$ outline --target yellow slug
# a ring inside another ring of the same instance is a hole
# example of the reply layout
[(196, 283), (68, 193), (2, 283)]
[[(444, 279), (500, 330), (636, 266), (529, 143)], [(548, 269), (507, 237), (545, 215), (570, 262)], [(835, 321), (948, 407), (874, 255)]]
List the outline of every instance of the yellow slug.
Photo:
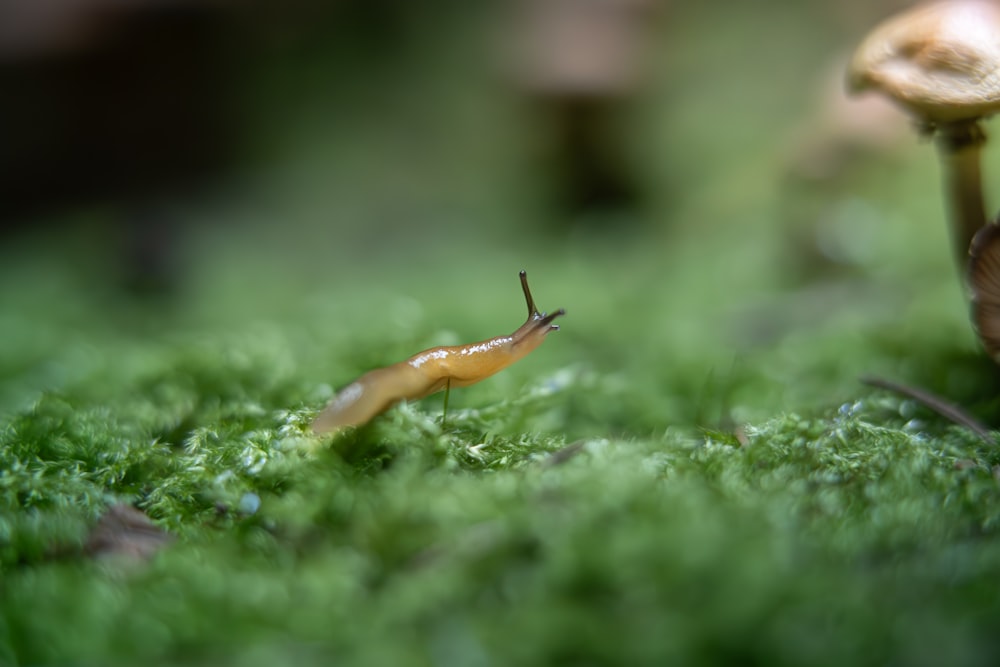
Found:
[(511, 334), (465, 345), (436, 347), (423, 351), (404, 361), (368, 372), (339, 391), (311, 425), (315, 433), (325, 433), (349, 426), (361, 425), (403, 400), (417, 400), (447, 388), (468, 386), (489, 377), (525, 356), (541, 344), (547, 333), (560, 328), (552, 323), (557, 317), (565, 315), (565, 310), (561, 308), (550, 315), (537, 310), (528, 285), (526, 272), (521, 270), (520, 279), (528, 310), (527, 321)]

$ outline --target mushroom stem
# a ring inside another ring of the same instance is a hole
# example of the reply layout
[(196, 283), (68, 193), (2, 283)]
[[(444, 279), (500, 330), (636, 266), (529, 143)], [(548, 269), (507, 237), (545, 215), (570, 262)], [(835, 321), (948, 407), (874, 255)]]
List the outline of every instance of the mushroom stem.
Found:
[(950, 211), (953, 248), (960, 271), (967, 271), (970, 244), (974, 236), (986, 223), (986, 217), (982, 189), (981, 162), (981, 149), (987, 137), (976, 119), (939, 125), (937, 129), (937, 142), (943, 166), (943, 179)]

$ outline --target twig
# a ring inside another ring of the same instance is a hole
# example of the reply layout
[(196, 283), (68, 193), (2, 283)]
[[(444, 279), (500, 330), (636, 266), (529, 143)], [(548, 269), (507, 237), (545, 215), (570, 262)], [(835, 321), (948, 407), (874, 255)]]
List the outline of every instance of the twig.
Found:
[(585, 441), (581, 440), (570, 444), (552, 453), (542, 461), (543, 467), (547, 468), (561, 465), (573, 458), (584, 449)]
[(899, 384), (886, 379), (868, 376), (859, 379), (864, 384), (898, 393), (917, 401), (946, 418), (959, 425), (966, 427), (987, 442), (993, 443), (994, 439), (989, 429), (983, 424), (956, 405), (921, 388)]

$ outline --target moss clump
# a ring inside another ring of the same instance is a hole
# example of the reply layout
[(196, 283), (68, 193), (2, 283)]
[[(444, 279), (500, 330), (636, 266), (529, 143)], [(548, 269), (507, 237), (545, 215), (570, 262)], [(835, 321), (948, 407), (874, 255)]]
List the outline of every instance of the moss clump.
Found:
[[(318, 96), (287, 133), (307, 140), (235, 201), (196, 202), (184, 216), (203, 228), (189, 236), (192, 262), (173, 300), (139, 301), (113, 290), (105, 235), (66, 223), (64, 245), (26, 235), (0, 250), (0, 665), (242, 665), (763, 664), (994, 665), (1000, 657), (1000, 539), (1000, 449), (912, 402), (858, 383), (860, 375), (880, 375), (940, 393), (995, 427), (1000, 383), (971, 335), (931, 188), (934, 156), (795, 190), (822, 221), (798, 219), (776, 185), (787, 181), (774, 155), (818, 46), (833, 40), (818, 8), (788, 4), (779, 23), (755, 6), (727, 7), (725, 21), (707, 4), (678, 11), (663, 85), (636, 119), (648, 144), (647, 180), (672, 189), (629, 234), (549, 236), (495, 185), (519, 170), (505, 141), (530, 134), (504, 114), (510, 98), (484, 88), (466, 54), (415, 62), (392, 95), (422, 98), (416, 109), (379, 100), (377, 112), (341, 111), (344, 90)], [(363, 427), (334, 437), (314, 437), (307, 425), (336, 389), (373, 367), (393, 363), (434, 345), (462, 343), (512, 331), (524, 318), (516, 271), (528, 269), (541, 307), (568, 309), (562, 329), (526, 359), (475, 387), (453, 391), (446, 425), (439, 396), (395, 408)], [(175, 538), (146, 563), (96, 556), (85, 545), (100, 516), (116, 502), (134, 505)], [(841, 264), (799, 250), (821, 222), (857, 251)], [(329, 73), (311, 51), (286, 71), (316, 78), (301, 89), (329, 92)], [(769, 48), (746, 48), (734, 67), (732, 45), (750, 37)], [(739, 100), (740, 116), (721, 123), (717, 114)], [(456, 136), (445, 152), (421, 143)], [(476, 35), (454, 30), (466, 47)]]

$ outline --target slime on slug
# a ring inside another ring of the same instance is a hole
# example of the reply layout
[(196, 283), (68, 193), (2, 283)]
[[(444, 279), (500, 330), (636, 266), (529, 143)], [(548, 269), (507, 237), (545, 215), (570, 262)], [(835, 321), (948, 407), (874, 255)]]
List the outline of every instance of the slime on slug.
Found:
[(496, 373), (524, 357), (541, 344), (548, 333), (560, 327), (551, 323), (558, 317), (565, 315), (565, 310), (561, 308), (551, 314), (539, 312), (532, 297), (527, 281), (526, 272), (522, 270), (519, 275), (528, 310), (527, 321), (511, 334), (460, 346), (440, 346), (423, 351), (404, 361), (368, 372), (339, 391), (311, 425), (315, 433), (331, 432), (344, 427), (364, 424), (402, 400), (417, 400), (441, 390), (472, 385)]

